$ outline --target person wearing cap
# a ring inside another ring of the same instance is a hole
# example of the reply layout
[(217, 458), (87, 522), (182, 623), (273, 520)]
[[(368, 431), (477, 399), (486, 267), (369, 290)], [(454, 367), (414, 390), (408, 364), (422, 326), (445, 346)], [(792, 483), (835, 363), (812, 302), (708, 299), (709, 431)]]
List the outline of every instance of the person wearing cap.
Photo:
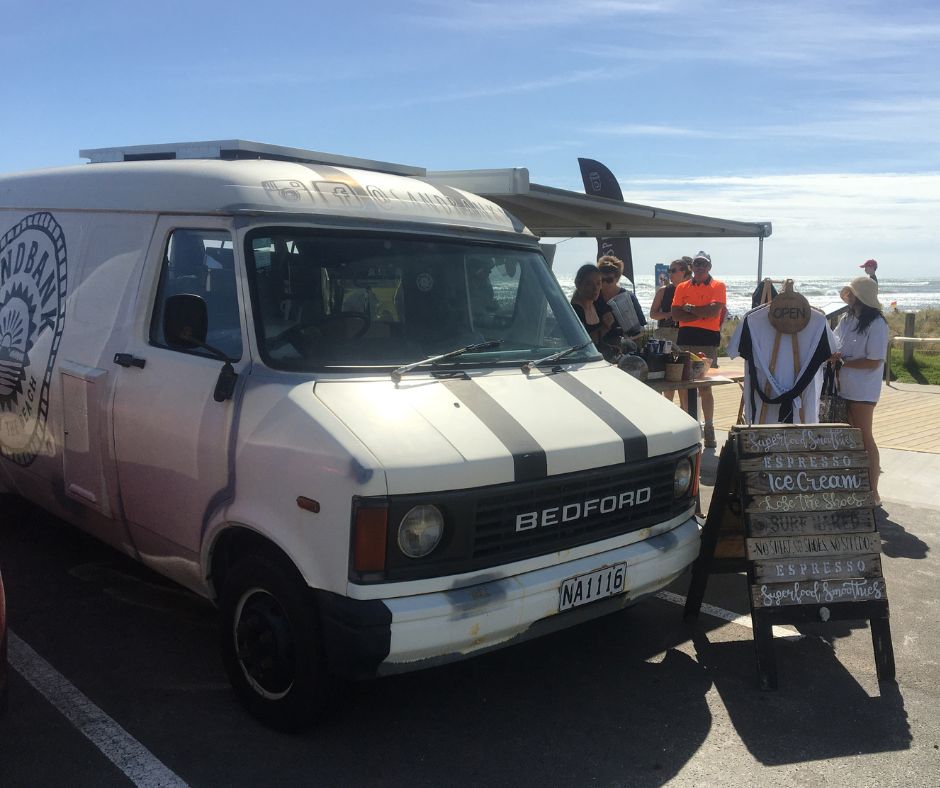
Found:
[(878, 283), (865, 275), (854, 279), (842, 289), (840, 296), (850, 307), (835, 329), (839, 350), (831, 357), (838, 369), (839, 392), (848, 403), (848, 420), (850, 425), (860, 429), (868, 456), (871, 488), (877, 506), (881, 505), (878, 489), (880, 466), (879, 451), (873, 437), (873, 411), (881, 393), (884, 361), (887, 352), (888, 328), (878, 297)]
[[(711, 359), (711, 367), (717, 367), (717, 350), (721, 338), (720, 329), (727, 301), (725, 284), (709, 275), (712, 265), (710, 255), (700, 250), (692, 259), (692, 279), (676, 284), (670, 313), (679, 326), (677, 342), (683, 350), (704, 354)], [(713, 424), (714, 398), (710, 388), (704, 387), (700, 391), (704, 425), (704, 447), (717, 448)]]
[(875, 273), (877, 269), (878, 265), (877, 261), (873, 259), (869, 259), (858, 267), (863, 268), (868, 276), (877, 283), (877, 277)]

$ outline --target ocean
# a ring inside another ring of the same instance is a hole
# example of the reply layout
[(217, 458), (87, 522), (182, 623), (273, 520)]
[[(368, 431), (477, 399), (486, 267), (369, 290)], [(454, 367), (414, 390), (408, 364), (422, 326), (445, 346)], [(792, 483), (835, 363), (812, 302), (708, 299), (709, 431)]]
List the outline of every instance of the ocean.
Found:
[[(940, 308), (940, 279), (901, 279), (879, 278), (879, 298), (886, 312), (893, 307), (891, 302), (895, 302), (898, 311), (917, 311), (928, 308)], [(842, 303), (838, 295), (848, 280), (842, 277), (804, 277), (794, 277), (794, 289), (805, 296), (811, 305), (831, 311)], [(730, 316), (739, 317), (751, 308), (751, 299), (756, 286), (754, 276), (717, 276), (726, 284), (728, 299), (728, 311)], [(637, 275), (636, 296), (647, 314), (655, 293), (653, 275)], [(574, 291), (573, 277), (558, 276), (558, 280), (566, 294), (570, 297)], [(629, 282), (623, 279), (622, 286), (629, 288)], [(775, 284), (779, 292), (782, 286)]]

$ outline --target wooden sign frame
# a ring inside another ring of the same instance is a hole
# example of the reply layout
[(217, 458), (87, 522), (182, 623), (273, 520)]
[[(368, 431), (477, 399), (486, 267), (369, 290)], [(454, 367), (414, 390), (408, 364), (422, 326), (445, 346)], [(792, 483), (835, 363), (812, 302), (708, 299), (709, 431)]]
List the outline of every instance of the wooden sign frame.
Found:
[(746, 572), (760, 688), (777, 689), (777, 672), (773, 641), (774, 625), (866, 619), (870, 625), (878, 681), (892, 681), (896, 673), (890, 629), (888, 600), (880, 556), (880, 538), (876, 528), (867, 459), (859, 430), (842, 425), (735, 425), (721, 451), (713, 493), (703, 530), (700, 554), (694, 563), (685, 608), (685, 619), (697, 617), (710, 573)]

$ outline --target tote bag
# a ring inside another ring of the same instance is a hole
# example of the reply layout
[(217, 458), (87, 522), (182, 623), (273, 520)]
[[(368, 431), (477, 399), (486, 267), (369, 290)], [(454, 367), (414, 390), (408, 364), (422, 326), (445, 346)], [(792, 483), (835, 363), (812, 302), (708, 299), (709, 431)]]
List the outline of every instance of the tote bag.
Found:
[(848, 402), (842, 398), (839, 392), (839, 380), (838, 371), (834, 369), (832, 363), (828, 363), (825, 371), (822, 392), (820, 399), (819, 423), (848, 423)]

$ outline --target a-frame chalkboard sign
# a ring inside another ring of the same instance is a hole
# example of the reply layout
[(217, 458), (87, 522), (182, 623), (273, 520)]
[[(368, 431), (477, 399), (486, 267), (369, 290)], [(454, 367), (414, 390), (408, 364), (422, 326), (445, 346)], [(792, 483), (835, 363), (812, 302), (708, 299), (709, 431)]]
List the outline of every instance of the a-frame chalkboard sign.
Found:
[(893, 680), (895, 673), (887, 594), (880, 561), (880, 538), (876, 529), (867, 458), (859, 430), (844, 425), (762, 425), (733, 427), (720, 456), (713, 494), (703, 531), (700, 555), (694, 564), (685, 610), (686, 619), (698, 615), (709, 573), (746, 571), (760, 685), (764, 689), (776, 689), (777, 681), (772, 629), (774, 625), (861, 619), (870, 622), (878, 680)]

